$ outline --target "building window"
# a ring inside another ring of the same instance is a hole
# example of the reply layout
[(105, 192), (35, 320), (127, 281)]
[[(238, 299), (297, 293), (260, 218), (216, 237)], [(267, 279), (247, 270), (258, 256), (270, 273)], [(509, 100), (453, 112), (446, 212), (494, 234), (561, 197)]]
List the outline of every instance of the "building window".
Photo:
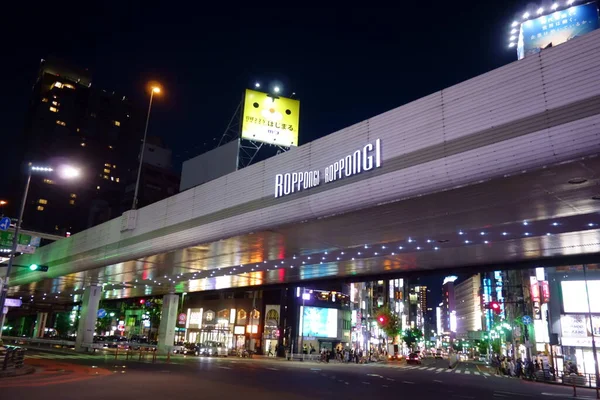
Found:
[(41, 101), (45, 103), (48, 102), (48, 98), (42, 98), (42, 100)]
[(37, 206), (37, 211), (43, 211), (44, 209), (44, 207), (40, 205)]
[(84, 142), (82, 142), (80, 143), (81, 147), (86, 147), (86, 143)]
[(117, 176), (116, 181), (118, 184), (120, 181), (120, 180)]
[(114, 181), (114, 177), (112, 176), (110, 177), (111, 181)]
[(43, 182), (47, 184), (54, 184), (54, 181), (50, 179), (44, 178)]
[(70, 206), (71, 205), (75, 205), (75, 200), (71, 199), (69, 201)]
[(67, 84), (63, 84), (62, 87), (64, 88), (73, 89), (74, 91), (75, 87), (73, 85)]
[(110, 170), (105, 168), (103, 171), (105, 173), (110, 173)]
[(52, 112), (58, 112), (59, 110), (55, 107), (51, 107), (53, 106), (49, 107), (49, 110)]
[(62, 121), (58, 120), (56, 120), (56, 124), (63, 126), (66, 126), (66, 123)]
[(105, 163), (104, 166), (108, 168), (112, 167), (111, 166), (111, 164)]
[(100, 190), (100, 186), (97, 186), (96, 189), (99, 190)]
[(108, 146), (109, 149), (113, 149), (113, 146), (111, 145)]
[(78, 197), (77, 196), (75, 193), (71, 193), (70, 196), (70, 198), (74, 199)]
[(116, 165), (112, 165), (112, 168), (115, 169), (116, 169)]
[(80, 128), (78, 128), (77, 127), (76, 132), (80, 132)]
[(52, 101), (52, 103), (53, 105), (58, 107), (60, 104), (56, 101)]
[(108, 181), (109, 177), (107, 175), (103, 175), (103, 179), (107, 179)]
[(44, 204), (44, 205), (48, 204), (48, 203), (47, 199), (43, 199), (41, 197), (38, 201), (39, 204)]
[(60, 88), (59, 89), (63, 87), (63, 84), (62, 83), (57, 81), (57, 82), (54, 83), (54, 87)]
[(116, 121), (115, 119), (114, 124), (114, 125), (118, 127), (122, 125), (121, 124), (120, 121)]

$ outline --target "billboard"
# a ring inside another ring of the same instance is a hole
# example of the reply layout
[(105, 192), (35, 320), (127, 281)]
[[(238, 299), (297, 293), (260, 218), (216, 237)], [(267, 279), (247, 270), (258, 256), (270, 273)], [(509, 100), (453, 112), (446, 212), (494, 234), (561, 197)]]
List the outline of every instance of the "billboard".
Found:
[(324, 338), (334, 338), (338, 336), (338, 310), (333, 308), (307, 307), (301, 306), (301, 318), (302, 336), (306, 336)]
[[(565, 313), (589, 313), (585, 281), (562, 281), (561, 284), (562, 292), (563, 308)], [(600, 313), (600, 280), (588, 280), (589, 303), (592, 313)]]
[(243, 139), (288, 147), (294, 146), (298, 146), (299, 118), (299, 113), (300, 105), (298, 100), (291, 99), (247, 89), (245, 95), (243, 113), (241, 138)]
[(566, 42), (576, 37), (581, 36), (599, 28), (599, 23), (597, 6), (594, 2), (576, 6), (572, 6), (566, 9), (556, 11), (522, 23), (520, 31), (517, 49), (518, 57), (520, 59), (539, 52), (550, 45), (555, 46)]

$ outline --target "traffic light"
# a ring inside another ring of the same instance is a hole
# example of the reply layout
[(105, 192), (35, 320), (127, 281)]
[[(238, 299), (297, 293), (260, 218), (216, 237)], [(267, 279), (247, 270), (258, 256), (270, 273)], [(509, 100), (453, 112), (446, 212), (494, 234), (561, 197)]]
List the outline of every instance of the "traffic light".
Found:
[(384, 324), (385, 322), (385, 317), (383, 316), (379, 316), (378, 320), (380, 324)]
[(29, 270), (32, 271), (47, 272), (48, 270), (48, 266), (45, 266), (36, 264), (32, 264), (29, 266)]

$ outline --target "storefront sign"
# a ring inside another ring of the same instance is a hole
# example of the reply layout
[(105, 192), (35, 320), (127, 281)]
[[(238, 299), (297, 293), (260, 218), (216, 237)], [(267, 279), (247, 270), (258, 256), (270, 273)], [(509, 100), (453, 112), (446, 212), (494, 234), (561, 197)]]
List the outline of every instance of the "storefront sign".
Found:
[(530, 280), (530, 290), (531, 300), (534, 302), (539, 302), (540, 300), (540, 291), (537, 278), (531, 275)]
[(178, 316), (178, 325), (184, 325), (186, 324), (187, 316), (185, 313), (180, 313)]
[(549, 285), (548, 281), (538, 281), (539, 287), (540, 288), (541, 300), (542, 303), (549, 303), (550, 299), (550, 292)]
[(323, 170), (323, 175), (320, 170), (306, 171), (302, 171), (275, 175), (275, 198), (282, 197), (297, 192), (318, 186), (322, 183), (326, 184), (332, 182), (381, 167), (381, 140), (377, 139), (374, 143), (369, 143), (362, 148), (349, 155), (345, 156), (334, 162)]
[(234, 329), (234, 334), (237, 335), (244, 335), (245, 331), (245, 327), (243, 326), (235, 326)]

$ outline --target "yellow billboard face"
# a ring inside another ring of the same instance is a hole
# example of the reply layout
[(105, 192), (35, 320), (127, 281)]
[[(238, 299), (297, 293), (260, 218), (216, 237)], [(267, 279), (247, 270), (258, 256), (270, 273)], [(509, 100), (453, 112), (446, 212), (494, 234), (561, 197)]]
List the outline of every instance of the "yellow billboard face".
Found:
[(252, 90), (246, 90), (245, 96), (242, 126), (242, 139), (255, 141), (282, 146), (289, 147), (298, 145), (299, 119), (299, 101)]

